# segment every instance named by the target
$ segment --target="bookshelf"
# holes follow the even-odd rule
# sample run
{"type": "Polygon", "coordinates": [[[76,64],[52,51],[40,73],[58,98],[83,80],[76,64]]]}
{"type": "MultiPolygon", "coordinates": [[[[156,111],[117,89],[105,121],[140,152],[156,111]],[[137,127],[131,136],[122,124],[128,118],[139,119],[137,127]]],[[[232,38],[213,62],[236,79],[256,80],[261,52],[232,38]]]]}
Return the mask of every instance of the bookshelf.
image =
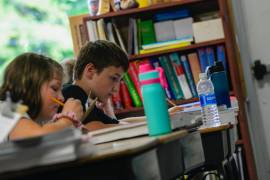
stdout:
{"type": "MultiPolygon", "coordinates": [[[[188,9],[192,17],[196,17],[200,14],[216,11],[218,16],[221,20],[224,37],[207,41],[197,43],[193,42],[189,45],[178,48],[173,48],[144,54],[130,53],[129,56],[130,63],[141,61],[148,58],[166,56],[172,53],[185,54],[196,52],[199,48],[216,47],[220,45],[224,46],[225,49],[227,68],[231,85],[230,94],[236,96],[239,103],[239,114],[238,119],[239,125],[238,125],[240,141],[243,146],[247,168],[247,172],[249,179],[257,179],[251,144],[249,136],[247,121],[245,110],[243,90],[241,87],[241,80],[240,80],[238,64],[236,56],[237,52],[236,51],[237,49],[231,24],[232,20],[230,18],[230,10],[228,9],[227,0],[180,0],[177,1],[162,3],[149,6],[148,7],[123,10],[115,12],[111,12],[97,16],[92,17],[88,15],[81,16],[80,26],[81,24],[85,28],[83,32],[87,32],[88,30],[87,22],[91,21],[96,22],[102,19],[105,23],[112,20],[112,19],[128,30],[129,26],[128,22],[129,18],[135,18],[148,19],[153,17],[153,14],[159,13],[165,11],[172,11],[183,8],[188,9]]],[[[137,115],[141,115],[144,113],[142,107],[134,107],[126,109],[116,110],[117,117],[121,117],[137,115]]],[[[197,101],[199,98],[194,97],[187,99],[173,100],[177,104],[183,104],[197,101]]],[[[81,35],[89,41],[93,37],[89,37],[89,33],[81,35]]],[[[127,38],[125,40],[127,45],[128,39],[127,38]]],[[[73,42],[78,40],[73,39],[73,42]]],[[[84,41],[85,39],[80,40],[84,41]]]]}

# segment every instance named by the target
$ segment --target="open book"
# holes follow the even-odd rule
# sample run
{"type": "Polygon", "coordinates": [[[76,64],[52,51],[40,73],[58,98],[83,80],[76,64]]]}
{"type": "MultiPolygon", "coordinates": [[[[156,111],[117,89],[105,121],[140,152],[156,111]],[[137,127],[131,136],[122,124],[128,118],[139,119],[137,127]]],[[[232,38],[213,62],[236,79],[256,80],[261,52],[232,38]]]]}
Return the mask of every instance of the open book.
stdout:
{"type": "MultiPolygon", "coordinates": [[[[89,133],[92,137],[91,141],[95,144],[98,144],[117,140],[146,135],[148,134],[147,122],[145,116],[140,116],[142,117],[133,117],[127,118],[120,120],[120,125],[108,128],[98,130],[90,132],[89,133]]],[[[196,122],[201,120],[201,116],[196,114],[177,112],[171,118],[171,126],[173,130],[179,128],[183,128],[191,125],[196,122]]]]}

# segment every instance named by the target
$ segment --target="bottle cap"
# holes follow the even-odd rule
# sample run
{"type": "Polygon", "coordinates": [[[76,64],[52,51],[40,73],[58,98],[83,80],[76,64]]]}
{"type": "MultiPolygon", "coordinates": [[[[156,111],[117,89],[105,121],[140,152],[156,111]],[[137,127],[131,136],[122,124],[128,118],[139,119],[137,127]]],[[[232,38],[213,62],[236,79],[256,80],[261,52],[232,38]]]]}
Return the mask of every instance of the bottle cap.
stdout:
{"type": "Polygon", "coordinates": [[[209,67],[208,72],[206,73],[211,74],[215,72],[220,72],[225,70],[222,62],[220,61],[216,61],[214,65],[209,67]]]}
{"type": "Polygon", "coordinates": [[[205,73],[200,73],[199,76],[200,79],[207,79],[207,74],[205,73]]]}
{"type": "Polygon", "coordinates": [[[154,69],[151,64],[147,63],[143,64],[142,63],[139,67],[139,73],[144,73],[149,71],[154,70],[154,69]]]}

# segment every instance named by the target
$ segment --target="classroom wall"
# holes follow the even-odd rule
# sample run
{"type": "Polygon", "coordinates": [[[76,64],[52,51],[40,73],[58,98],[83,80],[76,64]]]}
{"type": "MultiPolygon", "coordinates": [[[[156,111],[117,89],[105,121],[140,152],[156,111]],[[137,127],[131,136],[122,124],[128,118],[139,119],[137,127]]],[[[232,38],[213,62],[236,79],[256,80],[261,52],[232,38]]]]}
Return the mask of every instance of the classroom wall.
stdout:
{"type": "Polygon", "coordinates": [[[256,59],[260,59],[263,63],[270,64],[270,48],[269,44],[270,40],[270,25],[269,21],[270,17],[270,0],[264,0],[257,1],[251,0],[241,0],[237,1],[231,0],[233,6],[236,22],[237,31],[236,34],[241,55],[242,63],[244,71],[244,76],[247,89],[247,106],[249,118],[248,122],[250,127],[251,138],[254,150],[258,175],[259,179],[270,179],[269,174],[270,170],[269,166],[270,148],[270,75],[267,75],[263,81],[259,82],[252,76],[251,66],[256,59]]]}

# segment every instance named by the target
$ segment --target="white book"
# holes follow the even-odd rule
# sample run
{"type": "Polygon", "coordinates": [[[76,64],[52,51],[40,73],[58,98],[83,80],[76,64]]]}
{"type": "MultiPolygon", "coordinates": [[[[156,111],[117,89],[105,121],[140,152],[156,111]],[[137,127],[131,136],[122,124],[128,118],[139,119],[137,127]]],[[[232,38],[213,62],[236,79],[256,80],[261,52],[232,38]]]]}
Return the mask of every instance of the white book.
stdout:
{"type": "Polygon", "coordinates": [[[88,35],[89,39],[89,41],[94,42],[99,39],[98,34],[97,26],[95,21],[90,20],[86,22],[88,35]]]}
{"type": "Polygon", "coordinates": [[[190,35],[193,39],[193,26],[192,28],[193,18],[191,17],[182,19],[176,20],[173,21],[173,22],[176,38],[177,39],[181,39],[186,37],[190,37],[190,35]]]}
{"type": "Polygon", "coordinates": [[[127,51],[123,41],[122,37],[118,28],[116,24],[112,22],[112,25],[116,33],[117,38],[119,43],[119,45],[126,53],[127,51]]]}
{"type": "Polygon", "coordinates": [[[187,99],[192,98],[192,94],[190,90],[189,86],[187,82],[187,80],[184,74],[180,74],[182,75],[177,75],[177,78],[183,92],[184,98],[187,99]]]}
{"type": "Polygon", "coordinates": [[[197,22],[193,23],[193,27],[194,37],[196,43],[204,42],[213,40],[222,39],[225,37],[223,29],[223,26],[221,18],[216,18],[218,19],[214,19],[205,21],[197,22]]]}
{"type": "Polygon", "coordinates": [[[107,30],[108,40],[115,43],[115,45],[116,43],[117,45],[116,40],[114,36],[112,23],[111,22],[107,22],[106,25],[107,30]]]}
{"type": "Polygon", "coordinates": [[[163,21],[154,23],[154,27],[155,31],[156,39],[157,42],[173,40],[177,39],[176,38],[174,27],[173,21],[171,20],[166,20],[168,21],[163,21]]]}
{"type": "Polygon", "coordinates": [[[107,40],[107,33],[105,29],[105,26],[104,19],[99,19],[97,22],[97,26],[99,38],[99,40],[107,40]]]}

